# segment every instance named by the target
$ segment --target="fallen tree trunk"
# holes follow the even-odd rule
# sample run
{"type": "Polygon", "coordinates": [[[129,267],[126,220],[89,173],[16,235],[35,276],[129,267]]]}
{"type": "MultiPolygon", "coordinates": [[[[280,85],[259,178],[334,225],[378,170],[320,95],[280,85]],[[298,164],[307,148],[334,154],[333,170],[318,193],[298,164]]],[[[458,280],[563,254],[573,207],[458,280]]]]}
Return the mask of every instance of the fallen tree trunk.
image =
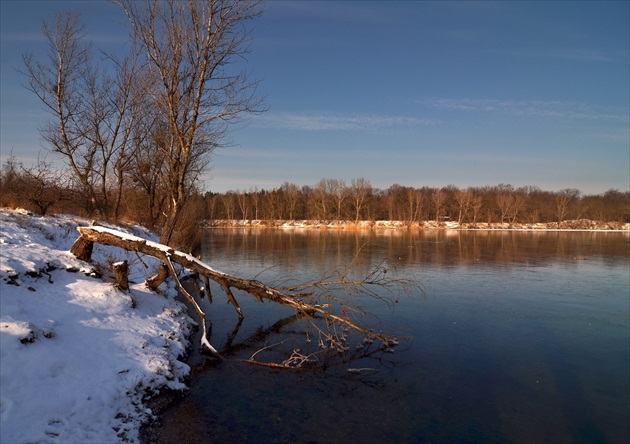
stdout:
{"type": "MultiPolygon", "coordinates": [[[[165,245],[118,231],[99,226],[90,227],[78,227],[80,235],[70,251],[81,260],[90,261],[93,243],[119,247],[127,250],[141,253],[155,257],[163,262],[173,277],[180,290],[195,308],[202,321],[202,346],[218,355],[217,351],[211,346],[206,337],[205,314],[193,298],[182,286],[173,267],[172,263],[176,263],[204,277],[206,281],[210,279],[219,284],[226,294],[229,302],[235,307],[240,319],[244,316],[230,288],[241,290],[255,296],[261,303],[264,299],[290,307],[306,315],[320,314],[327,320],[343,324],[362,334],[381,341],[387,348],[396,345],[397,341],[382,334],[364,328],[343,317],[334,314],[326,310],[327,306],[307,303],[301,299],[305,294],[284,292],[255,280],[239,278],[216,270],[193,256],[171,248],[165,245]]],[[[155,282],[150,279],[147,283],[150,288],[155,288],[155,282]]]]}

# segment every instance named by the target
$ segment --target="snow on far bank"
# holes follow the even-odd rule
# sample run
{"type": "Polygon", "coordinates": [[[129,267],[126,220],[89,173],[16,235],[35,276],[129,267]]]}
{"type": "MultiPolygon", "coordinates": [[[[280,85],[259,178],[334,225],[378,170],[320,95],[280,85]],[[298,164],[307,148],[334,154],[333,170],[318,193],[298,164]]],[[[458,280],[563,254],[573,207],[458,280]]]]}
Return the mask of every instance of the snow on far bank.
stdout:
{"type": "MultiPolygon", "coordinates": [[[[88,221],[68,216],[38,217],[19,210],[0,209],[0,443],[40,442],[44,443],[137,442],[141,422],[151,419],[152,413],[143,403],[143,399],[165,387],[176,390],[185,389],[184,379],[191,369],[178,358],[184,354],[192,322],[183,304],[175,300],[175,290],[162,283],[162,295],[148,291],[142,282],[157,269],[157,262],[150,257],[141,258],[117,248],[95,245],[92,265],[79,261],[68,251],[78,236],[77,225],[88,225],[88,221]],[[115,288],[107,277],[108,264],[128,259],[130,267],[130,292],[123,292],[115,288]]],[[[138,227],[116,228],[150,240],[153,236],[138,227]]]]}
{"type": "Polygon", "coordinates": [[[542,230],[607,231],[630,231],[630,223],[610,222],[604,222],[581,219],[579,220],[569,220],[561,222],[539,223],[489,223],[479,222],[474,224],[468,223],[459,224],[455,221],[438,222],[432,221],[415,222],[379,220],[375,221],[361,221],[331,220],[327,221],[317,220],[210,220],[205,223],[205,227],[227,227],[294,228],[337,229],[440,229],[467,230],[542,230]]]}

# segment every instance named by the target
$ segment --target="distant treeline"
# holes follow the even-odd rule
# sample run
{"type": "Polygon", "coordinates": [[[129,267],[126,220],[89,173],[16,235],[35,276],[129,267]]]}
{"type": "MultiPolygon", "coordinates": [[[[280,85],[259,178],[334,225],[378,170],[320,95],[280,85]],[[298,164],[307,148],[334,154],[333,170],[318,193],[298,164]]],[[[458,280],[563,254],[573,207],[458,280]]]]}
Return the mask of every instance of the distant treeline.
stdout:
{"type": "MultiPolygon", "coordinates": [[[[626,223],[630,222],[630,191],[623,192],[613,189],[599,195],[584,195],[577,189],[546,191],[534,186],[516,188],[508,184],[460,189],[452,184],[441,188],[431,187],[416,188],[395,184],[386,189],[373,188],[368,179],[360,178],[347,183],[338,179],[323,179],[313,186],[301,186],[287,182],[276,188],[268,190],[256,188],[220,193],[194,191],[183,217],[193,223],[203,220],[229,219],[234,220],[387,220],[413,223],[423,221],[450,221],[462,223],[544,223],[580,219],[626,223]]],[[[90,217],[90,202],[72,176],[51,169],[50,165],[43,163],[27,168],[13,158],[5,160],[0,173],[0,205],[10,207],[22,207],[38,213],[67,213],[90,217]]],[[[100,200],[111,205],[102,213],[110,215],[108,220],[140,223],[150,228],[157,227],[165,209],[165,195],[158,189],[148,190],[144,183],[138,180],[128,180],[120,198],[106,197],[100,200]]],[[[115,187],[107,188],[112,195],[118,191],[115,187]]]]}
{"type": "Polygon", "coordinates": [[[630,192],[623,192],[613,189],[599,195],[584,195],[577,189],[565,189],[558,191],[546,191],[534,186],[516,188],[508,184],[492,186],[460,188],[450,185],[441,188],[431,187],[416,188],[395,184],[386,189],[373,188],[367,179],[355,179],[349,184],[339,179],[323,179],[313,186],[300,186],[286,182],[279,187],[271,190],[230,191],[225,193],[205,193],[202,199],[206,209],[205,219],[308,220],[379,220],[402,221],[410,223],[433,220],[438,222],[452,221],[461,223],[544,223],[578,219],[587,219],[625,223],[630,222],[630,192]]]}

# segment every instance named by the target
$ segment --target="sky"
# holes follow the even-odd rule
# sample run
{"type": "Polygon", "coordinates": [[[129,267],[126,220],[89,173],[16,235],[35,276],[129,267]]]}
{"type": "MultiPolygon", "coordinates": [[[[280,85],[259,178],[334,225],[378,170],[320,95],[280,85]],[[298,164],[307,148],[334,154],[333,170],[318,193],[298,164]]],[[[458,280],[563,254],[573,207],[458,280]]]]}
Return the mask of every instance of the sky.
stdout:
{"type": "MultiPolygon", "coordinates": [[[[392,1],[388,2],[332,1],[267,1],[264,15],[247,24],[251,37],[250,52],[242,65],[260,82],[257,93],[265,98],[266,111],[233,128],[232,145],[216,152],[204,181],[206,191],[273,189],[286,182],[313,186],[322,178],[340,179],[349,184],[355,178],[367,178],[375,188],[385,189],[394,184],[414,187],[455,185],[461,188],[490,185],[536,186],[551,191],[574,187],[586,194],[600,194],[612,188],[630,191],[630,2],[471,2],[392,1]]],[[[114,4],[97,1],[1,1],[1,151],[3,162],[10,153],[28,163],[47,150],[37,131],[48,118],[33,94],[22,87],[24,80],[17,71],[25,51],[42,52],[41,20],[60,10],[80,9],[95,47],[116,51],[127,40],[123,16],[114,4]]]]}

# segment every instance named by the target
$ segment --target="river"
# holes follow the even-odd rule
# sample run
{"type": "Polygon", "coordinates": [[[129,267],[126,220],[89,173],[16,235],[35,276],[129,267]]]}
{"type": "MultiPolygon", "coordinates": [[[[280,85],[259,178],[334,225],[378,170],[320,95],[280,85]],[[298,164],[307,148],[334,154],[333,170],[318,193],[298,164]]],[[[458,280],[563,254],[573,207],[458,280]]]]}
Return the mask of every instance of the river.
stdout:
{"type": "Polygon", "coordinates": [[[212,287],[213,305],[204,300],[213,346],[226,351],[225,362],[194,353],[189,360],[193,367],[189,393],[164,413],[159,442],[200,443],[223,442],[354,442],[358,443],[547,442],[615,443],[630,442],[630,268],[630,232],[555,232],[407,230],[346,231],[340,230],[207,229],[201,258],[221,271],[282,286],[337,275],[353,264],[352,276],[361,276],[380,265],[393,278],[414,279],[419,285],[408,292],[387,293],[377,289],[373,298],[358,294],[347,296],[369,314],[359,320],[402,339],[392,353],[371,348],[369,353],[348,353],[332,358],[316,370],[280,370],[238,362],[260,350],[256,359],[280,360],[305,340],[303,321],[293,319],[291,310],[236,293],[246,318],[241,324],[219,288],[212,287]]]}

